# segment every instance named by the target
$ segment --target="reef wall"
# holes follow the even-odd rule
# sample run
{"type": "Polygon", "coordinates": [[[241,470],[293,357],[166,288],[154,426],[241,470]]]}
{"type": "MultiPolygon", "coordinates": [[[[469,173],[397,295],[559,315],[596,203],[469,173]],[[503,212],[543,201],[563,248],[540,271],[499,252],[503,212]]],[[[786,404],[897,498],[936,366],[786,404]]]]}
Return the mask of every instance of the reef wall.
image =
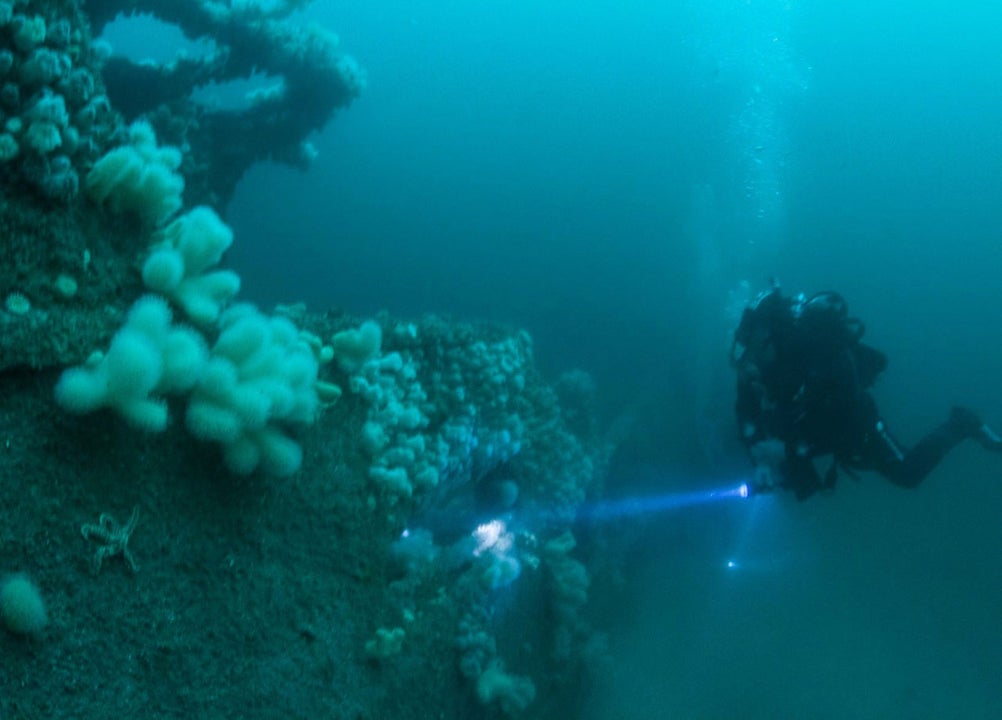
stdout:
{"type": "Polygon", "coordinates": [[[0,1],[1,148],[0,263],[0,434],[5,504],[0,527],[0,641],[6,661],[0,680],[0,716],[284,717],[379,718],[543,717],[568,710],[603,656],[601,637],[589,624],[590,555],[598,550],[596,535],[577,521],[580,505],[599,493],[608,450],[596,430],[593,387],[584,374],[570,373],[553,386],[537,371],[530,336],[520,329],[425,318],[360,317],[294,305],[261,311],[239,295],[239,278],[225,267],[224,250],[236,239],[218,214],[243,171],[262,158],[296,161],[308,138],[361,91],[364,75],[328,32],[294,25],[295,2],[262,8],[250,3],[0,1]],[[92,37],[118,13],[147,12],[216,43],[212,57],[145,68],[108,55],[92,37]],[[189,98],[206,81],[240,77],[261,66],[283,82],[243,111],[208,113],[189,98]]]}

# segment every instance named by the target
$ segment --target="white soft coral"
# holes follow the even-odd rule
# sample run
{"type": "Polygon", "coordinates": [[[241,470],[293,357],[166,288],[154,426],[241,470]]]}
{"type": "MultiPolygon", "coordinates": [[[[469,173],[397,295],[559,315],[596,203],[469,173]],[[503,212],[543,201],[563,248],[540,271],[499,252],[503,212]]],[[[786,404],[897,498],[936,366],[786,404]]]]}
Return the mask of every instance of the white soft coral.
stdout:
{"type": "Polygon", "coordinates": [[[179,148],[158,146],[154,131],[148,123],[138,120],[129,127],[129,144],[111,150],[97,161],[86,177],[85,184],[88,195],[99,205],[107,204],[114,212],[131,212],[138,215],[151,226],[160,226],[181,208],[184,179],[177,171],[181,164],[182,156],[179,148]]]}

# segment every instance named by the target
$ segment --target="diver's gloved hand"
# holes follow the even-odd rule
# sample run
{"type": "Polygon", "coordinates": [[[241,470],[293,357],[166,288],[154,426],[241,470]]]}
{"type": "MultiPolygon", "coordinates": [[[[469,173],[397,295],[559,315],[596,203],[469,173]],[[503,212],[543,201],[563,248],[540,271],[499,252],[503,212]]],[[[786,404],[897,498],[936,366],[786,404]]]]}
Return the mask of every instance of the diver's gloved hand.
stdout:
{"type": "Polygon", "coordinates": [[[773,491],[781,485],[781,477],[776,469],[767,465],[756,465],[754,475],[751,485],[752,491],[755,494],[773,491]]]}
{"type": "Polygon", "coordinates": [[[778,488],[783,484],[783,476],[780,469],[785,459],[785,444],[781,441],[773,439],[759,441],[750,447],[750,452],[755,468],[755,473],[752,483],[752,489],[753,493],[769,492],[778,488]]]}
{"type": "Polygon", "coordinates": [[[1002,452],[1002,436],[985,423],[977,413],[967,407],[957,406],[952,409],[949,422],[965,437],[969,437],[975,440],[987,450],[995,452],[1002,452]]]}

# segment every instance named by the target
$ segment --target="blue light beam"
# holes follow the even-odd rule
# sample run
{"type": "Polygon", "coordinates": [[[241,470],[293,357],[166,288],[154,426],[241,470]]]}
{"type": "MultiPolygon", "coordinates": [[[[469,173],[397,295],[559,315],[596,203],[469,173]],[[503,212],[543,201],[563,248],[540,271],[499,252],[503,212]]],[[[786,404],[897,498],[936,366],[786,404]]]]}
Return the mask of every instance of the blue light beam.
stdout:
{"type": "Polygon", "coordinates": [[[687,508],[729,500],[749,498],[751,493],[748,483],[742,482],[736,486],[700,491],[669,493],[654,496],[636,497],[593,503],[582,508],[579,517],[586,519],[604,522],[618,519],[687,508]]]}

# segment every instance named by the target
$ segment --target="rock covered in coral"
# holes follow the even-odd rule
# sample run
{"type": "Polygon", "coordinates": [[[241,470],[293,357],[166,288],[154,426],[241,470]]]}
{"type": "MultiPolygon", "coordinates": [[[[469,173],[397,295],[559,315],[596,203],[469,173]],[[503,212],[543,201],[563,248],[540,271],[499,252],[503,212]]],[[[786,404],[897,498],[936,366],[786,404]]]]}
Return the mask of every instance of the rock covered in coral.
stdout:
{"type": "Polygon", "coordinates": [[[307,142],[308,135],[322,129],[338,109],[347,107],[365,86],[365,75],[355,60],[341,50],[337,36],[316,26],[291,23],[288,15],[308,2],[250,3],[209,3],[192,0],[94,0],[85,4],[95,35],[117,16],[144,13],[179,28],[190,38],[211,38],[216,49],[204,57],[181,56],[168,63],[134,62],[125,57],[111,56],[102,72],[113,106],[130,120],[147,116],[168,142],[191,149],[192,162],[183,168],[188,182],[187,204],[207,204],[223,209],[243,173],[256,162],[270,160],[303,168],[316,153],[307,142]],[[275,81],[267,88],[250,93],[246,106],[238,108],[206,108],[196,103],[192,94],[199,88],[263,76],[275,81]]]}
{"type": "Polygon", "coordinates": [[[81,171],[92,162],[115,130],[117,121],[103,96],[98,59],[92,51],[85,19],[76,4],[36,0],[16,3],[4,0],[0,4],[0,168],[9,180],[24,180],[34,191],[46,199],[68,203],[79,193],[81,171]]]}

